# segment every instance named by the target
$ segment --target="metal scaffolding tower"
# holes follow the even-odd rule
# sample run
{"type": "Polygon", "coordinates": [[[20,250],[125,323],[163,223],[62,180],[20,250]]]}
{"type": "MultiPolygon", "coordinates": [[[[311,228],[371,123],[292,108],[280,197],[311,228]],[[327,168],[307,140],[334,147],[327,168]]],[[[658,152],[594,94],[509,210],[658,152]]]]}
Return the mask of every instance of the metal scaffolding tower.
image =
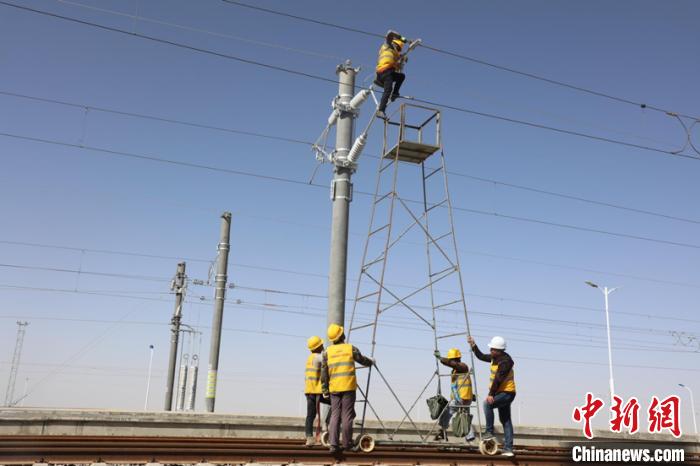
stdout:
{"type": "Polygon", "coordinates": [[[19,368],[21,355],[26,328],[29,323],[25,321],[26,322],[17,321],[18,328],[15,346],[10,371],[4,405],[7,406],[14,406],[15,403],[14,398],[14,394],[17,376],[19,368]]]}
{"type": "MultiPolygon", "coordinates": [[[[451,344],[468,348],[465,338],[470,332],[447,179],[447,172],[441,138],[441,112],[436,109],[405,103],[384,122],[383,148],[378,166],[375,191],[347,339],[371,335],[371,353],[374,358],[382,319],[388,328],[392,326],[385,318],[400,319],[402,325],[412,325],[412,330],[431,333],[431,344],[436,351],[440,341],[454,339],[451,344]],[[399,254],[394,254],[399,247],[408,252],[401,257],[409,262],[408,267],[390,268],[390,258],[398,259],[399,254]],[[398,282],[413,278],[417,284],[409,290],[390,285],[398,282]],[[417,235],[424,244],[413,242],[405,238],[417,235]],[[451,318],[448,326],[446,314],[451,318]]],[[[441,374],[440,363],[436,359],[435,368],[427,383],[415,400],[401,400],[377,365],[369,370],[366,380],[362,421],[364,427],[367,406],[380,419],[370,401],[369,390],[372,371],[376,371],[404,413],[400,426],[406,419],[415,427],[412,417],[413,410],[432,384],[437,380],[437,392],[441,391],[441,377],[450,377],[449,373],[441,374]]],[[[419,432],[416,426],[417,432],[424,442],[432,432],[419,432]]],[[[471,373],[474,379],[474,359],[472,354],[471,373]]],[[[477,403],[476,408],[479,426],[481,421],[477,403]]],[[[391,438],[398,428],[393,432],[385,432],[391,438]]],[[[406,344],[416,345],[417,341],[410,341],[406,344]]],[[[476,391],[476,380],[471,383],[476,391]]]]}

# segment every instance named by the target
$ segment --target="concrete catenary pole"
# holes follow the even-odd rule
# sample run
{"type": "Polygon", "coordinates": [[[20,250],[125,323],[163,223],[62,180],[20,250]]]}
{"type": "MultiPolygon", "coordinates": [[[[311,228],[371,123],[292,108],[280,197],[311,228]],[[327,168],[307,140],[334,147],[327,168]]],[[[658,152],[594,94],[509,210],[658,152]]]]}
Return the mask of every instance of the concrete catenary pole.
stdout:
{"type": "Polygon", "coordinates": [[[165,412],[172,410],[172,403],[174,388],[174,384],[177,361],[177,354],[182,313],[182,306],[184,299],[185,281],[186,277],[185,273],[186,265],[184,261],[177,265],[177,269],[175,277],[173,281],[172,288],[175,292],[176,296],[176,300],[174,312],[171,321],[171,333],[169,357],[164,407],[165,412]]]}
{"type": "Polygon", "coordinates": [[[206,410],[209,412],[214,412],[216,394],[217,374],[218,368],[222,325],[227,277],[228,260],[230,245],[229,245],[231,221],[231,212],[224,212],[221,217],[220,241],[218,247],[218,252],[217,271],[215,279],[215,298],[211,340],[209,364],[207,378],[206,399],[206,410]]]}
{"type": "Polygon", "coordinates": [[[353,168],[347,165],[347,157],[353,143],[355,113],[347,110],[347,106],[353,97],[355,86],[355,78],[357,70],[348,61],[337,67],[336,72],[339,79],[339,91],[336,103],[336,108],[339,113],[336,130],[336,145],[334,157],[334,176],[331,188],[332,212],[331,243],[329,275],[328,306],[327,323],[344,325],[346,288],[349,212],[353,187],[351,179],[353,168]]]}

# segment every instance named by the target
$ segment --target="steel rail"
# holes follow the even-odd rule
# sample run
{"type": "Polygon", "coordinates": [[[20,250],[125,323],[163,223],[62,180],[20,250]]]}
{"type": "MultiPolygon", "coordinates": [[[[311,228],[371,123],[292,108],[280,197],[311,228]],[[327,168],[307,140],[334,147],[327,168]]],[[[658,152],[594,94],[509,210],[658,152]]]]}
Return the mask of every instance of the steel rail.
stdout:
{"type": "MultiPolygon", "coordinates": [[[[251,462],[288,464],[293,463],[322,464],[334,463],[336,459],[359,464],[512,464],[511,460],[497,456],[487,457],[460,444],[419,446],[400,442],[393,444],[380,443],[372,453],[344,452],[340,458],[335,458],[323,447],[305,448],[301,440],[287,439],[235,438],[141,437],[47,436],[0,436],[0,465],[19,465],[39,463],[130,463],[134,464],[154,462],[166,464],[189,464],[202,462],[219,463],[251,462]]],[[[518,463],[531,465],[544,464],[570,464],[570,454],[566,449],[546,447],[516,449],[518,463]]],[[[700,464],[700,458],[696,460],[687,464],[700,464]]]]}

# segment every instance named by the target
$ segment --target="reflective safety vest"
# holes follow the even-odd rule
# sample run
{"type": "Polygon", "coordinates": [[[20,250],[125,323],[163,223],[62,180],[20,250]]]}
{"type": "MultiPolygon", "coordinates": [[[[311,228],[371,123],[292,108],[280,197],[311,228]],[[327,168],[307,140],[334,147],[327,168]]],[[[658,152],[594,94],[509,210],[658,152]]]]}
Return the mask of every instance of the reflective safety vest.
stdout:
{"type": "MultiPolygon", "coordinates": [[[[497,392],[509,392],[513,393],[516,392],[516,387],[514,379],[514,372],[512,368],[506,378],[502,381],[500,385],[497,389],[497,392]]],[[[490,383],[489,387],[492,385],[496,375],[498,367],[498,365],[492,361],[490,368],[490,383]]]]}
{"type": "Polygon", "coordinates": [[[321,375],[321,369],[320,365],[315,368],[313,362],[318,353],[313,353],[309,355],[306,363],[305,378],[305,394],[322,394],[321,375]]]}
{"type": "Polygon", "coordinates": [[[378,56],[378,61],[376,67],[376,72],[381,73],[387,70],[392,69],[399,69],[399,60],[400,54],[389,45],[384,43],[380,48],[378,56]]]}
{"type": "Polygon", "coordinates": [[[453,369],[451,377],[451,399],[459,399],[464,402],[470,402],[472,399],[472,385],[471,378],[469,373],[458,373],[453,369]]]}
{"type": "Polygon", "coordinates": [[[337,393],[357,390],[357,384],[355,370],[355,362],[353,356],[353,348],[351,344],[345,343],[330,345],[326,350],[329,378],[329,391],[332,393],[337,393]]]}

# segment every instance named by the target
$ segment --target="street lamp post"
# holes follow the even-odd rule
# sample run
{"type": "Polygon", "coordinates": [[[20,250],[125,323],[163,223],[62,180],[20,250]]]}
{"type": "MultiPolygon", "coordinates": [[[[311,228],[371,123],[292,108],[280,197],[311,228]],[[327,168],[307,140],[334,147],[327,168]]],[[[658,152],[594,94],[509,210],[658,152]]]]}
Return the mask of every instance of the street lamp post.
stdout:
{"type": "Polygon", "coordinates": [[[696,417],[695,412],[695,407],[693,393],[691,389],[686,385],[679,383],[678,385],[683,388],[687,389],[690,395],[691,403],[692,415],[694,427],[695,434],[697,435],[698,433],[698,429],[696,417]]]}
{"type": "Polygon", "coordinates": [[[146,395],[145,396],[144,411],[147,410],[149,398],[151,381],[152,367],[153,358],[154,352],[154,345],[149,345],[150,353],[148,369],[147,376],[146,395]]]}
{"type": "Polygon", "coordinates": [[[611,405],[614,404],[613,397],[615,393],[612,361],[611,338],[609,312],[609,295],[620,288],[600,287],[596,284],[590,281],[584,282],[591,287],[599,289],[604,294],[605,309],[608,353],[609,373],[609,385],[611,405]]]}

